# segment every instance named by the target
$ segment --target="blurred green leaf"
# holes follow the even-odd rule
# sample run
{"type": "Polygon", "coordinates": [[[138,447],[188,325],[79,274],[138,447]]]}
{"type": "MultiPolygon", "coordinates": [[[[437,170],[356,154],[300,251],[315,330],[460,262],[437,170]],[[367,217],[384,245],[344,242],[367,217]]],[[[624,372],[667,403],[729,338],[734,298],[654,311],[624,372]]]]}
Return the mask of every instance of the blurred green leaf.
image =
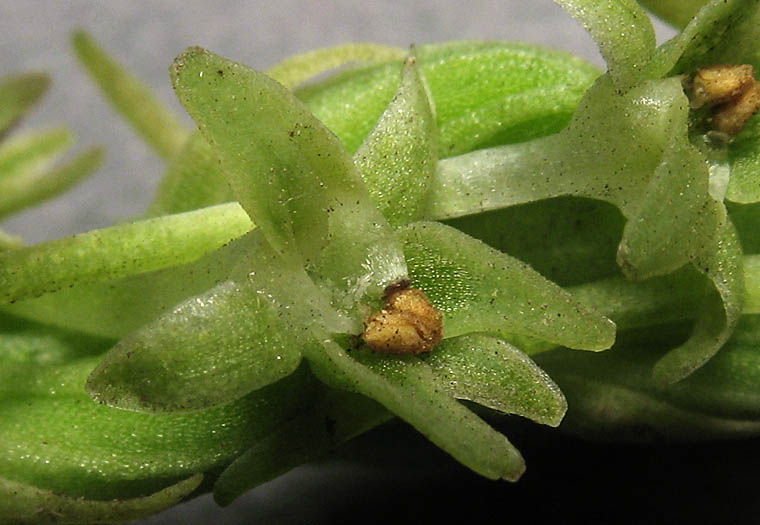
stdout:
{"type": "Polygon", "coordinates": [[[157,100],[152,92],[112,57],[104,51],[90,35],[83,31],[77,31],[71,39],[78,58],[107,98],[135,130],[158,155],[168,159],[180,151],[189,134],[176,115],[157,100]]]}
{"type": "Polygon", "coordinates": [[[0,230],[0,251],[3,251],[15,249],[22,247],[24,244],[24,240],[20,237],[9,233],[3,230],[0,230]]]}
{"type": "Polygon", "coordinates": [[[521,262],[451,228],[438,223],[420,221],[401,230],[411,280],[415,286],[425,291],[433,304],[444,313],[444,337],[448,338],[472,332],[489,331],[508,338],[513,334],[528,336],[573,348],[598,351],[608,348],[614,343],[615,325],[601,314],[576,302],[572,296],[521,262]]]}
{"type": "Polygon", "coordinates": [[[4,195],[0,202],[0,217],[7,215],[43,201],[62,193],[88,176],[100,167],[104,154],[104,150],[100,148],[92,148],[67,163],[49,171],[41,172],[31,171],[15,177],[5,177],[0,180],[0,194],[4,195]]]}
{"type": "Polygon", "coordinates": [[[415,58],[411,57],[405,63],[399,90],[380,118],[376,126],[354,156],[354,160],[374,202],[392,226],[398,226],[421,218],[430,182],[435,174],[438,146],[438,138],[434,115],[415,58]]]}
{"type": "Polygon", "coordinates": [[[110,227],[11,251],[0,253],[0,297],[8,302],[36,296],[70,286],[131,275],[189,262],[247,232],[253,225],[235,202],[201,210],[110,227]]]}
{"type": "Polygon", "coordinates": [[[434,374],[449,394],[458,399],[465,399],[504,413],[517,414],[546,425],[559,426],[567,408],[567,403],[558,386],[526,355],[513,345],[499,339],[483,334],[470,334],[448,339],[432,353],[422,356],[425,363],[432,368],[434,374]]]}
{"type": "MultiPolygon", "coordinates": [[[[605,367],[595,373],[587,369],[580,371],[570,366],[569,362],[563,359],[560,365],[550,363],[542,356],[538,363],[557,381],[567,398],[569,408],[561,428],[584,437],[607,441],[645,442],[680,441],[701,441],[755,437],[760,430],[759,421],[732,417],[719,414],[706,415],[696,410],[680,407],[661,399],[653,393],[630,386],[617,383],[609,377],[609,369],[605,367]]],[[[609,354],[619,354],[619,351],[593,355],[600,358],[609,354]]],[[[632,375],[633,370],[629,367],[625,373],[632,375]]]]}
{"type": "Polygon", "coordinates": [[[38,101],[47,90],[50,84],[50,79],[47,74],[35,72],[0,77],[0,136],[20,118],[38,101]]]}
{"type": "MultiPolygon", "coordinates": [[[[0,183],[8,183],[18,179],[22,182],[26,180],[32,180],[48,169],[62,153],[74,143],[74,136],[70,131],[64,128],[58,128],[50,130],[28,133],[12,139],[0,145],[0,183]]],[[[2,202],[6,200],[5,194],[2,202]]]]}
{"type": "Polygon", "coordinates": [[[127,521],[143,518],[179,503],[199,486],[203,479],[203,474],[198,474],[146,496],[127,499],[116,499],[108,501],[93,500],[62,495],[53,491],[39,489],[29,485],[0,478],[0,519],[7,523],[22,524],[71,523],[109,523],[127,521]]]}
{"type": "Polygon", "coordinates": [[[607,64],[612,81],[618,89],[624,90],[632,87],[642,80],[644,71],[653,54],[656,44],[654,29],[648,16],[635,0],[554,0],[567,10],[570,15],[577,19],[595,40],[607,64]]]}

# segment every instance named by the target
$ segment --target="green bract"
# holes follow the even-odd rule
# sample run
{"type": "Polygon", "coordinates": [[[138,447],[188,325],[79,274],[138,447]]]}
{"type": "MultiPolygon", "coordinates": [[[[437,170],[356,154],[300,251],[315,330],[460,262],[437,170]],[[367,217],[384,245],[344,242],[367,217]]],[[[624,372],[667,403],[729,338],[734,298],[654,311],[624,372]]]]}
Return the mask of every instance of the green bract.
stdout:
{"type": "MultiPolygon", "coordinates": [[[[27,248],[5,233],[0,239],[0,520],[34,523],[120,521],[147,515],[206,489],[224,506],[246,491],[398,415],[461,463],[487,478],[517,480],[526,468],[520,452],[487,422],[496,414],[512,414],[588,436],[716,438],[760,435],[760,320],[760,215],[758,117],[730,142],[713,141],[704,114],[691,109],[683,82],[695,68],[716,63],[757,63],[760,1],[644,2],[684,31],[658,48],[648,16],[634,0],[561,0],[562,4],[595,38],[610,68],[605,74],[564,53],[524,45],[468,41],[399,49],[369,44],[351,44],[298,55],[263,73],[195,46],[179,56],[170,69],[174,90],[199,129],[190,131],[84,32],[73,37],[77,55],[108,97],[167,164],[165,176],[144,218],[27,248]],[[443,342],[430,353],[414,355],[377,354],[361,342],[365,321],[384,306],[387,287],[402,288],[408,280],[443,314],[443,342]]],[[[56,169],[51,163],[73,140],[64,129],[15,137],[0,145],[0,214],[9,213],[54,194],[94,169],[100,154],[95,149],[56,169]]],[[[0,131],[14,122],[46,87],[46,78],[32,73],[0,81],[0,131]]]]}

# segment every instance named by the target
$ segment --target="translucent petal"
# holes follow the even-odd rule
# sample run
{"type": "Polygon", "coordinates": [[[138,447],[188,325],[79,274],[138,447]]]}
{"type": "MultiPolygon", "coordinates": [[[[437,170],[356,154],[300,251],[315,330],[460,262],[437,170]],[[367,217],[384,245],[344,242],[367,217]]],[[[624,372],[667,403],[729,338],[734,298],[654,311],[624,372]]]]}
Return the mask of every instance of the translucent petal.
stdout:
{"type": "Polygon", "coordinates": [[[502,340],[483,334],[471,334],[448,339],[439,347],[423,358],[443,386],[455,398],[469,400],[500,412],[520,415],[542,424],[558,426],[567,410],[567,403],[558,386],[526,355],[514,346],[502,340]]]}
{"type": "Polygon", "coordinates": [[[618,260],[629,277],[641,279],[668,272],[691,261],[709,247],[725,211],[709,194],[709,170],[703,155],[687,141],[688,103],[678,78],[646,82],[622,95],[615,90],[608,78],[602,77],[587,94],[569,126],[559,134],[524,143],[483,150],[441,161],[431,191],[427,217],[442,219],[563,195],[586,196],[605,200],[616,205],[628,219],[618,260]],[[671,205],[663,208],[658,201],[664,193],[671,205]]]}
{"type": "Polygon", "coordinates": [[[614,84],[621,89],[627,89],[638,83],[643,78],[642,74],[649,62],[656,45],[654,29],[648,16],[635,0],[555,0],[561,5],[575,18],[579,21],[595,40],[606,62],[614,84]]]}
{"type": "Polygon", "coordinates": [[[206,292],[188,299],[154,321],[123,339],[107,354],[88,380],[87,389],[95,399],[113,406],[134,410],[180,410],[197,409],[229,402],[291,374],[298,366],[304,346],[314,344],[316,335],[350,327],[330,307],[326,299],[299,266],[294,267],[268,247],[258,230],[249,235],[254,238],[248,255],[226,280],[206,292]]]}
{"type": "Polygon", "coordinates": [[[398,226],[421,218],[429,186],[436,170],[438,139],[434,115],[415,59],[411,57],[405,61],[401,84],[398,91],[373,130],[353,157],[374,202],[392,226],[398,226]]]}
{"type": "Polygon", "coordinates": [[[401,233],[405,241],[405,251],[413,285],[425,291],[432,303],[444,313],[444,337],[452,337],[472,332],[489,331],[508,337],[512,334],[523,335],[578,349],[601,350],[611,347],[615,337],[615,325],[601,314],[576,302],[572,296],[521,262],[451,228],[437,223],[420,222],[403,229],[401,233]]]}
{"type": "Polygon", "coordinates": [[[198,48],[191,48],[175,60],[172,72],[176,92],[222,160],[238,199],[271,244],[287,258],[296,257],[317,281],[335,289],[340,308],[349,309],[368,292],[376,296],[388,285],[406,276],[403,255],[386,222],[373,205],[352,160],[338,139],[280,84],[263,74],[198,48]]]}
{"type": "Polygon", "coordinates": [[[370,397],[412,425],[435,444],[450,454],[461,463],[484,476],[493,479],[517,480],[525,470],[524,462],[520,454],[507,439],[446,393],[427,365],[414,356],[392,356],[376,354],[365,350],[356,350],[349,355],[334,343],[329,341],[320,351],[310,352],[307,356],[313,369],[319,378],[331,384],[338,384],[350,390],[370,397]]]}
{"type": "Polygon", "coordinates": [[[727,218],[720,230],[715,249],[695,261],[695,267],[706,275],[712,282],[715,292],[708,295],[700,307],[701,311],[690,338],[682,345],[670,351],[656,363],[654,373],[657,381],[665,383],[673,383],[686,377],[704,364],[715,355],[730,337],[740,318],[744,301],[744,278],[742,262],[742,253],[736,232],[731,222],[727,218]]]}
{"type": "Polygon", "coordinates": [[[760,52],[756,44],[759,35],[760,3],[756,0],[710,0],[678,35],[658,48],[648,69],[649,78],[654,78],[692,72],[698,67],[719,64],[750,64],[760,69],[760,52]]]}

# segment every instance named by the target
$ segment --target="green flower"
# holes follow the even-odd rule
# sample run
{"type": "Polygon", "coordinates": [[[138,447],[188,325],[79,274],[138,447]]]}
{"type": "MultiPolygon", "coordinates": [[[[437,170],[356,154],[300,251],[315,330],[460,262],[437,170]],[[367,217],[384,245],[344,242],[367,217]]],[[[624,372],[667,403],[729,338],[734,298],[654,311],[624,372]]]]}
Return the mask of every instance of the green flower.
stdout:
{"type": "Polygon", "coordinates": [[[110,99],[167,162],[166,174],[146,218],[0,254],[0,377],[0,516],[25,522],[128,520],[151,513],[208,489],[221,504],[397,415],[466,466],[488,478],[517,480],[526,467],[518,450],[484,420],[511,413],[589,436],[642,437],[635,429],[682,438],[759,434],[755,323],[760,305],[755,169],[757,160],[756,117],[732,142],[716,144],[703,136],[706,115],[691,109],[682,84],[685,74],[714,63],[755,63],[756,50],[735,43],[756,41],[760,1],[710,1],[672,41],[656,48],[650,20],[635,1],[560,1],[594,36],[610,68],[604,75],[567,54],[524,45],[460,41],[409,50],[357,43],[295,56],[264,74],[202,49],[192,47],[176,59],[170,72],[177,97],[199,127],[191,133],[142,86],[82,32],[73,38],[77,54],[110,99]],[[408,279],[443,315],[443,342],[427,354],[390,355],[373,352],[360,342],[365,321],[383,306],[385,289],[408,279]],[[311,78],[348,63],[353,65],[318,83],[311,78]],[[459,399],[486,407],[476,414],[459,399]]]}

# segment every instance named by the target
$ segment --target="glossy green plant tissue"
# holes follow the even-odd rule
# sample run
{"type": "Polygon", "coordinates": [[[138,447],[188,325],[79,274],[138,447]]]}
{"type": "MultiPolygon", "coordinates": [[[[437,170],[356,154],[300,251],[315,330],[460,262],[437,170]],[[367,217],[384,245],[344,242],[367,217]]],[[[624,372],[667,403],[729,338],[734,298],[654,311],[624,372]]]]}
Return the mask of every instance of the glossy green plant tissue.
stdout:
{"type": "MultiPolygon", "coordinates": [[[[608,64],[603,72],[566,53],[523,44],[469,41],[424,45],[406,50],[371,44],[350,44],[294,56],[265,72],[194,46],[175,58],[170,70],[175,94],[198,128],[191,131],[85,32],[74,35],[74,52],[113,105],[166,162],[164,178],[145,216],[106,228],[30,246],[9,233],[0,236],[0,521],[93,523],[135,520],[209,490],[221,504],[397,416],[464,465],[487,478],[517,481],[527,467],[518,449],[490,423],[518,416],[587,437],[626,440],[650,437],[695,440],[760,436],[760,260],[760,146],[759,119],[753,116],[736,136],[720,136],[710,128],[713,114],[694,107],[689,81],[697,69],[714,65],[760,65],[760,1],[732,0],[659,2],[564,0],[558,2],[591,33],[608,64]],[[365,330],[377,318],[393,337],[424,337],[423,315],[412,306],[393,306],[411,290],[419,290],[441,325],[431,352],[390,354],[364,343],[365,330]],[[658,47],[646,7],[683,32],[658,47]]],[[[9,214],[60,192],[96,168],[101,152],[94,148],[61,165],[55,159],[74,142],[71,131],[65,129],[4,135],[0,147],[0,215],[9,214]]],[[[41,74],[23,74],[0,80],[0,131],[10,127],[44,91],[49,80],[41,74]]]]}

